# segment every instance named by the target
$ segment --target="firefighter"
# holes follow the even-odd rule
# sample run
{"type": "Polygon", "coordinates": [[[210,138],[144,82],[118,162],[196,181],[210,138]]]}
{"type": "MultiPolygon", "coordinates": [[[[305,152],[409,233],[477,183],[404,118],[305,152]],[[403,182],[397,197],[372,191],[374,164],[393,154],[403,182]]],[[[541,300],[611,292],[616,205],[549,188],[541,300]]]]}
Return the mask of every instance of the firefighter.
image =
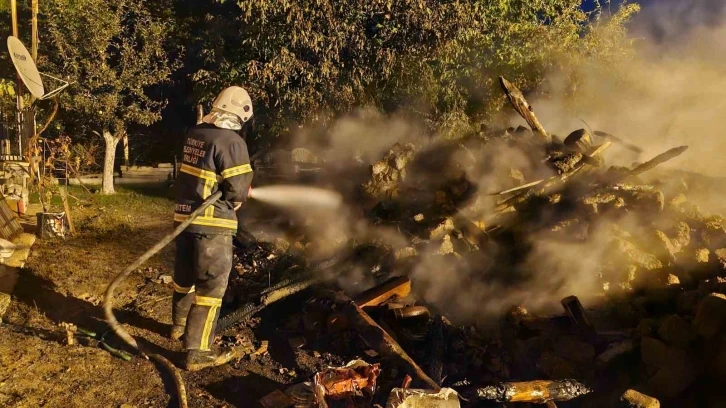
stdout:
{"type": "Polygon", "coordinates": [[[224,364],[238,357],[233,349],[222,349],[213,345],[217,320],[233,262],[233,238],[238,228],[237,212],[248,196],[253,176],[246,144],[239,133],[253,115],[252,102],[246,90],[240,87],[230,87],[221,92],[213,103],[213,109],[200,124],[189,130],[184,141],[182,162],[176,183],[177,194],[174,218],[175,224],[182,222],[208,197],[218,191],[222,191],[222,197],[196,218],[186,230],[177,237],[175,266],[171,337],[175,339],[183,338],[186,354],[183,368],[192,371],[224,364]]]}

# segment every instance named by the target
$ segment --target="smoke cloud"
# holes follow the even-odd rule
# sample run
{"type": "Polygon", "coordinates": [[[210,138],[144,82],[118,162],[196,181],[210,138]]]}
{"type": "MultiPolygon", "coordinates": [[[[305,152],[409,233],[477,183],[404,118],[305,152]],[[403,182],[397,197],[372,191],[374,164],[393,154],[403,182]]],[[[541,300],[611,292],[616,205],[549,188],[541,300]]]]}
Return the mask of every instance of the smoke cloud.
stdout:
{"type": "Polygon", "coordinates": [[[645,160],[672,147],[687,144],[690,148],[687,154],[669,164],[691,171],[714,176],[723,176],[726,172],[726,162],[720,158],[726,149],[726,122],[721,119],[726,109],[726,3],[719,0],[661,1],[646,4],[634,22],[631,31],[637,42],[638,52],[634,58],[608,68],[607,72],[584,65],[579,72],[583,80],[577,91],[585,102],[573,107],[565,101],[564,81],[554,75],[546,86],[549,98],[530,101],[548,131],[565,136],[572,130],[584,127],[583,120],[595,130],[602,130],[628,140],[642,147],[646,151],[639,157],[615,146],[608,154],[609,163],[629,165],[634,161],[645,160]]]}
{"type": "MultiPolygon", "coordinates": [[[[608,68],[581,65],[577,93],[585,103],[572,105],[566,97],[570,92],[563,78],[554,73],[545,86],[544,97],[530,100],[540,121],[548,131],[563,137],[574,130],[589,126],[594,130],[606,131],[641,147],[644,151],[638,155],[615,144],[605,155],[607,165],[632,166],[676,146],[689,145],[687,153],[663,166],[716,177],[726,175],[726,137],[726,46],[726,7],[722,1],[694,1],[686,11],[683,1],[647,3],[631,28],[638,50],[635,58],[608,68]]],[[[420,251],[417,260],[409,271],[417,296],[460,321],[483,322],[515,305],[522,305],[538,312],[559,308],[559,299],[572,294],[585,297],[598,287],[600,266],[607,263],[613,243],[613,225],[635,229],[640,220],[603,218],[599,224],[590,226],[586,240],[571,239],[567,234],[533,233],[527,237],[528,250],[516,263],[496,264],[497,252],[472,252],[470,256],[439,255],[436,242],[420,251]]],[[[310,234],[331,237],[340,244],[352,239],[377,241],[397,249],[408,244],[397,228],[375,226],[359,211],[360,203],[352,202],[354,189],[371,176],[368,166],[378,160],[396,142],[415,142],[421,151],[429,147],[436,149],[422,124],[400,117],[383,116],[373,110],[361,110],[341,119],[328,128],[301,129],[294,143],[315,152],[335,175],[323,184],[342,193],[348,202],[343,210],[321,214],[306,214],[310,234]]],[[[528,176],[525,182],[550,176],[519,151],[492,141],[484,152],[468,152],[466,147],[460,148],[426,171],[411,172],[407,184],[436,183],[441,169],[456,163],[466,163],[470,154],[484,155],[478,166],[460,166],[467,179],[476,186],[477,194],[472,200],[478,211],[492,208],[497,200],[485,194],[517,185],[512,175],[513,167],[528,176]]],[[[371,284],[370,272],[363,268],[356,268],[339,281],[344,289],[356,292],[371,284]]],[[[701,203],[711,211],[721,210],[724,205],[705,194],[701,194],[701,203]]]]}

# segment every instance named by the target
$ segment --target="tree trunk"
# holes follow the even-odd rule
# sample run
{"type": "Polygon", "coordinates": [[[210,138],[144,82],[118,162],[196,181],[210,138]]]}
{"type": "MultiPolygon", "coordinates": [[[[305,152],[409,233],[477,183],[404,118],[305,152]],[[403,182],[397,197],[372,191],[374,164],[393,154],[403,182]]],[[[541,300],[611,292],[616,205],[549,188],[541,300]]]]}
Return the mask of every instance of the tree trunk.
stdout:
{"type": "Polygon", "coordinates": [[[198,104],[197,107],[197,124],[201,124],[204,116],[204,112],[202,104],[198,104]]]}
{"type": "Polygon", "coordinates": [[[105,155],[103,169],[103,178],[101,192],[103,194],[115,194],[113,178],[116,149],[119,139],[115,137],[107,130],[103,130],[103,136],[106,145],[105,150],[105,155]]]}
{"type": "Polygon", "coordinates": [[[122,141],[123,141],[124,157],[124,166],[128,166],[130,165],[129,160],[129,144],[128,135],[124,134],[122,141]]]}

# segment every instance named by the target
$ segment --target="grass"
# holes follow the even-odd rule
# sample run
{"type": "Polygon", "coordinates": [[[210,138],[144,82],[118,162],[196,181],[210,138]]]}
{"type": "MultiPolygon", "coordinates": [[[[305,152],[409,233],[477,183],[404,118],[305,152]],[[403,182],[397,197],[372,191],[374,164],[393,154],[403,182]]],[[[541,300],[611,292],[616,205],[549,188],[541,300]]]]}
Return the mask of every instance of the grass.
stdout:
{"type": "MultiPolygon", "coordinates": [[[[36,242],[26,265],[19,275],[7,321],[18,325],[29,326],[32,330],[57,336],[64,336],[63,330],[58,328],[58,323],[67,322],[99,333],[106,330],[101,305],[106,288],[115,276],[172,229],[173,191],[160,185],[119,186],[115,195],[109,196],[90,194],[80,187],[69,187],[71,213],[75,222],[77,234],[65,238],[41,239],[36,242]]],[[[110,356],[102,350],[88,347],[67,347],[57,342],[0,330],[0,357],[0,372],[8,373],[6,382],[0,390],[0,405],[4,407],[2,391],[10,390],[22,406],[86,406],[103,394],[104,406],[168,406],[161,380],[152,365],[135,362],[133,367],[110,356]],[[72,367],[63,370],[61,379],[55,375],[61,367],[72,367]],[[52,378],[39,386],[38,378],[52,378]]],[[[114,297],[114,304],[124,323],[148,338],[159,339],[170,319],[170,303],[158,302],[153,315],[141,315],[133,306],[136,301],[148,302],[152,299],[171,295],[171,287],[153,282],[159,274],[173,274],[173,243],[151,259],[119,285],[114,297]]],[[[63,211],[60,197],[56,194],[51,201],[51,211],[63,211]]],[[[39,203],[36,193],[31,198],[31,203],[39,203]]]]}
{"type": "MultiPolygon", "coordinates": [[[[143,217],[162,217],[166,215],[171,220],[171,212],[173,208],[174,191],[163,183],[126,185],[116,187],[116,194],[110,195],[104,195],[96,193],[90,194],[83,188],[79,186],[68,186],[69,203],[72,215],[82,223],[84,218],[97,218],[103,215],[108,221],[112,222],[116,219],[143,217]]],[[[61,197],[56,189],[50,201],[49,212],[60,212],[64,211],[61,197]]],[[[29,198],[31,203],[40,203],[38,192],[33,192],[29,198]]]]}
{"type": "MultiPolygon", "coordinates": [[[[77,234],[63,239],[40,240],[34,250],[30,266],[38,276],[51,281],[59,286],[76,294],[87,292],[99,297],[111,277],[173,229],[173,190],[162,183],[156,184],[118,186],[116,195],[90,194],[80,186],[70,186],[68,191],[72,217],[77,234]]],[[[165,266],[169,270],[173,262],[172,244],[149,262],[150,266],[165,266]]],[[[53,194],[50,211],[64,211],[59,194],[53,194]]],[[[143,276],[137,275],[128,282],[136,285],[143,276]]],[[[36,193],[31,199],[31,203],[39,203],[36,193]]]]}

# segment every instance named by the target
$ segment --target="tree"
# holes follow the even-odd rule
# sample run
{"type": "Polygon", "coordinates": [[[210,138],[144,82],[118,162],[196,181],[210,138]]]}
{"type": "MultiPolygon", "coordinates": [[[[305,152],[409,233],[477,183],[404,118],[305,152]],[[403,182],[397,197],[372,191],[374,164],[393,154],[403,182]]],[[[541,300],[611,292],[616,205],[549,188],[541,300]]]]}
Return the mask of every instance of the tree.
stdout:
{"type": "MultiPolygon", "coordinates": [[[[615,55],[618,47],[628,47],[619,36],[612,41],[605,38],[618,30],[598,30],[590,21],[591,15],[581,10],[581,0],[473,0],[451,1],[425,0],[359,0],[340,2],[325,0],[237,0],[237,15],[211,14],[205,17],[221,28],[201,54],[202,66],[193,75],[199,94],[208,99],[222,87],[234,83],[248,87],[255,102],[257,119],[269,122],[273,135],[283,132],[288,122],[322,121],[360,105],[369,105],[388,112],[410,107],[431,123],[445,126],[451,117],[469,121],[486,120],[502,106],[504,101],[495,81],[497,75],[506,75],[527,90],[537,88],[551,71],[569,70],[576,66],[578,57],[605,57],[615,55]]],[[[626,6],[612,21],[620,28],[636,8],[626,6]]],[[[216,0],[225,4],[233,1],[216,0]]]]}
{"type": "Polygon", "coordinates": [[[432,58],[428,73],[423,78],[432,78],[428,87],[438,90],[432,102],[436,107],[440,118],[450,112],[460,112],[477,121],[487,120],[505,104],[497,79],[500,75],[515,81],[522,90],[536,90],[552,73],[561,73],[572,81],[576,81],[576,73],[585,60],[596,61],[604,68],[617,57],[616,53],[629,50],[631,44],[621,35],[624,25],[638,8],[632,5],[623,5],[611,18],[593,19],[601,10],[589,13],[583,11],[580,0],[519,1],[515,0],[477,1],[481,5],[485,29],[480,31],[465,26],[432,58]]]}
{"type": "Polygon", "coordinates": [[[198,91],[208,98],[227,84],[238,83],[248,87],[256,104],[257,117],[267,121],[273,128],[273,133],[282,132],[289,121],[323,120],[361,105],[396,105],[398,101],[392,101],[399,78],[418,71],[432,53],[454,35],[460,25],[468,25],[473,29],[482,28],[474,6],[468,2],[446,2],[419,0],[400,1],[368,0],[341,2],[309,0],[254,0],[238,2],[237,16],[204,52],[205,65],[194,74],[198,91]]]}
{"type": "Polygon", "coordinates": [[[168,24],[152,16],[145,1],[133,0],[58,0],[44,4],[44,57],[39,62],[42,67],[65,77],[72,85],[62,96],[62,121],[75,123],[75,130],[85,129],[103,138],[105,145],[102,194],[114,194],[113,171],[117,144],[127,134],[128,126],[135,124],[147,126],[159,120],[166,101],[161,98],[151,98],[149,92],[151,88],[167,82],[176,65],[170,58],[165,42],[168,24]]]}

